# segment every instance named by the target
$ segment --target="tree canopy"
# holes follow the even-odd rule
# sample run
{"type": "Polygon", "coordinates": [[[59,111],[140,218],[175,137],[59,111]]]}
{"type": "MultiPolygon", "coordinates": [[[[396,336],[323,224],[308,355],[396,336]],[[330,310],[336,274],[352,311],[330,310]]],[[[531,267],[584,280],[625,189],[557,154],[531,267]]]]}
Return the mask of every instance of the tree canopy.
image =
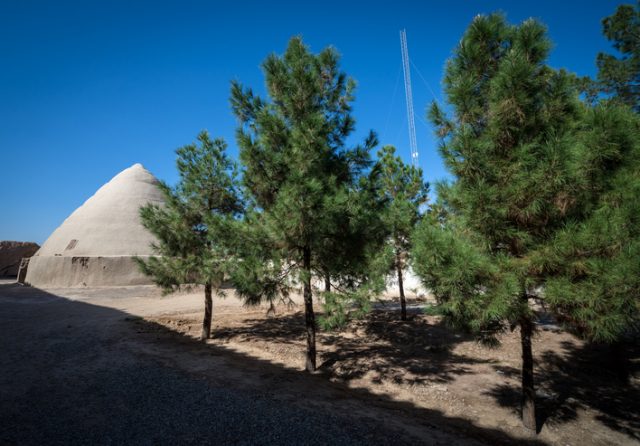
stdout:
{"type": "Polygon", "coordinates": [[[339,237],[349,244],[348,248],[358,250],[353,239],[343,239],[359,221],[354,217],[354,190],[370,163],[369,151],[377,142],[372,132],[362,146],[348,147],[345,142],[356,126],[350,110],[355,82],[339,69],[339,54],[332,48],[327,48],[316,55],[310,52],[299,37],[294,37],[282,56],[270,55],[262,65],[269,99],[263,99],[236,82],[232,83],[231,100],[232,108],[240,123],[237,136],[244,173],[244,184],[254,208],[251,232],[260,234],[260,242],[251,244],[253,259],[242,263],[236,278],[239,292],[252,302],[272,297],[281,292],[286,293],[293,282],[302,283],[305,305],[307,340],[306,370],[315,371],[315,317],[312,298],[312,275],[316,271],[331,275],[335,270],[331,265],[344,259],[326,248],[336,246],[335,239],[339,237]]]}
{"type": "Polygon", "coordinates": [[[454,116],[449,117],[434,102],[429,114],[443,140],[439,150],[455,179],[451,183],[438,185],[438,210],[417,230],[415,252],[417,272],[443,305],[443,310],[450,320],[491,340],[496,333],[511,326],[519,326],[523,353],[523,421],[528,428],[536,429],[531,341],[535,316],[530,301],[542,279],[532,265],[532,253],[546,244],[565,221],[574,202],[571,164],[576,120],[580,117],[581,109],[571,76],[550,68],[545,64],[551,44],[542,25],[532,19],[515,26],[508,24],[501,14],[475,17],[446,66],[444,88],[454,116]]]}
{"type": "Polygon", "coordinates": [[[420,206],[426,203],[428,190],[428,185],[423,181],[421,169],[404,163],[396,154],[394,146],[385,146],[378,153],[378,160],[376,164],[376,175],[378,199],[385,204],[380,213],[381,225],[387,232],[387,242],[380,251],[381,261],[387,265],[387,269],[379,272],[385,276],[391,273],[397,275],[401,306],[401,319],[406,321],[406,301],[404,293],[403,272],[409,265],[411,249],[411,236],[421,216],[420,206]]]}
{"type": "Polygon", "coordinates": [[[236,217],[241,214],[243,207],[237,179],[237,167],[226,155],[226,143],[220,139],[211,139],[204,130],[198,136],[198,143],[184,146],[176,150],[179,181],[175,187],[159,183],[165,198],[165,205],[148,204],[140,209],[142,224],[159,240],[152,245],[157,256],[136,259],[140,268],[167,292],[173,292],[184,286],[203,285],[205,296],[205,314],[203,322],[202,339],[210,338],[212,302],[212,288],[218,292],[230,273],[234,256],[227,243],[232,238],[236,217]]]}
{"type": "Polygon", "coordinates": [[[612,44],[615,50],[620,54],[616,56],[611,54],[599,53],[596,61],[598,69],[597,80],[597,87],[615,101],[632,107],[636,112],[640,112],[640,2],[633,5],[629,4],[619,5],[613,15],[606,17],[602,20],[603,34],[612,44]]]}

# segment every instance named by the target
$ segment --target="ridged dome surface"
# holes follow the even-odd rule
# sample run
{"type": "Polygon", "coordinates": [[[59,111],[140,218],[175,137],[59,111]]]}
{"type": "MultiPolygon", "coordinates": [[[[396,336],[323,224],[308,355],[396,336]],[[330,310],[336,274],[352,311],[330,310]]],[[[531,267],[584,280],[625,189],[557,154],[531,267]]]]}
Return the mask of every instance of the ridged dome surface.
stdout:
{"type": "Polygon", "coordinates": [[[72,213],[51,235],[36,254],[28,260],[25,283],[42,288],[91,287],[143,285],[152,284],[152,279],[143,274],[134,260],[134,256],[147,256],[153,254],[151,247],[154,237],[143,227],[139,213],[140,207],[148,203],[162,204],[164,200],[157,179],[140,164],[136,164],[121,172],[103,186],[81,206],[72,213]]]}
{"type": "Polygon", "coordinates": [[[163,196],[158,186],[158,180],[140,164],[135,164],[121,172],[103,186],[81,206],[72,213],[51,235],[36,254],[36,256],[61,256],[65,257],[82,256],[115,256],[152,255],[150,245],[155,238],[142,225],[139,213],[140,207],[148,203],[162,204],[163,196]]]}

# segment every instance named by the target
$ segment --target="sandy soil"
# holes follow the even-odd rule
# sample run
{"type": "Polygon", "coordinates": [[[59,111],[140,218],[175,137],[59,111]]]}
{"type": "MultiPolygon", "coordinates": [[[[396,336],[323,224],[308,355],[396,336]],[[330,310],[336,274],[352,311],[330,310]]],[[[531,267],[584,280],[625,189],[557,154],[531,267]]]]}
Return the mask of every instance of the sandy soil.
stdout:
{"type": "MultiPolygon", "coordinates": [[[[324,379],[391,400],[408,403],[406,412],[434,411],[452,421],[448,426],[454,429],[457,423],[463,430],[467,420],[473,426],[504,433],[509,438],[523,441],[532,438],[522,427],[519,418],[520,350],[518,330],[505,334],[498,348],[487,347],[446,327],[439,318],[413,311],[409,321],[401,322],[393,304],[373,311],[365,320],[354,321],[345,329],[335,333],[320,332],[318,337],[319,369],[324,379]]],[[[626,346],[629,362],[625,365],[630,374],[623,378],[618,373],[620,362],[609,348],[589,346],[552,325],[539,327],[534,343],[540,431],[536,439],[552,445],[619,445],[640,443],[640,353],[636,347],[626,346]]],[[[276,316],[267,316],[266,308],[240,308],[221,304],[214,313],[213,339],[208,344],[220,346],[294,370],[302,370],[305,347],[304,318],[301,308],[279,306],[276,316]]],[[[184,311],[137,321],[142,326],[148,321],[195,338],[200,334],[201,312],[184,311]]]]}
{"type": "MultiPolygon", "coordinates": [[[[98,312],[88,325],[95,333],[106,313],[110,319],[104,330],[104,354],[111,354],[113,344],[137,358],[150,358],[166,367],[207,381],[212,388],[237,389],[268,398],[288,407],[302,407],[368,426],[384,428],[384,432],[397,432],[398,443],[417,444],[481,444],[623,445],[640,443],[640,380],[638,373],[640,355],[636,346],[627,346],[629,376],[622,377],[612,371],[620,369],[608,349],[585,346],[567,333],[541,328],[534,343],[538,389],[540,433],[535,437],[522,428],[518,417],[519,387],[519,336],[517,332],[505,334],[499,348],[488,348],[445,327],[437,317],[426,316],[419,309],[422,302],[414,302],[409,321],[401,322],[395,304],[380,306],[365,319],[353,322],[344,330],[332,333],[318,332],[319,373],[311,376],[302,371],[304,347],[304,319],[300,306],[278,306],[275,317],[267,317],[267,307],[244,308],[231,291],[225,299],[214,299],[214,338],[204,344],[196,340],[200,332],[202,296],[198,291],[163,297],[154,287],[124,287],[119,288],[69,289],[47,290],[57,300],[109,309],[110,313],[98,312]]],[[[14,322],[22,311],[44,309],[43,301],[27,288],[12,289],[0,301],[12,307],[14,322]]]]}

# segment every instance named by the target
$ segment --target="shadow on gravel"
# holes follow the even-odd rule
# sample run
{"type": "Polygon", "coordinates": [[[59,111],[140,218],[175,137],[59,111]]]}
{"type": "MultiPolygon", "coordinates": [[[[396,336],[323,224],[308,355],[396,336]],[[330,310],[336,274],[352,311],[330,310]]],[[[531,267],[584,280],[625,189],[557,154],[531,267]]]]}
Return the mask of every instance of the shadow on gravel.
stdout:
{"type": "MultiPolygon", "coordinates": [[[[610,428],[623,433],[636,440],[640,440],[640,393],[637,386],[630,385],[631,377],[640,371],[640,348],[637,344],[631,343],[614,346],[586,344],[580,348],[569,342],[563,342],[561,351],[546,350],[536,364],[537,414],[539,429],[545,424],[558,425],[576,419],[578,415],[578,410],[590,408],[598,412],[597,419],[610,428]]],[[[520,389],[500,384],[489,392],[501,406],[511,408],[516,412],[520,411],[520,389]]],[[[519,378],[521,370],[510,367],[497,366],[493,368],[508,376],[519,378]]]]}
{"type": "MultiPolygon", "coordinates": [[[[237,388],[280,401],[284,410],[309,411],[314,414],[331,413],[334,407],[344,414],[348,407],[376,408],[384,417],[373,421],[355,410],[347,416],[346,425],[367,423],[371,430],[370,444],[382,444],[394,437],[398,443],[416,444],[383,422],[400,418],[411,425],[433,432],[447,432],[492,444],[544,445],[543,441],[516,439],[500,430],[481,428],[464,419],[448,417],[436,410],[420,408],[360,389],[352,389],[343,384],[330,382],[324,374],[310,375],[251,357],[213,343],[206,344],[159,324],[140,319],[118,310],[70,300],[36,289],[14,285],[0,285],[0,380],[2,400],[0,406],[0,443],[21,444],[54,441],[44,435],[53,435],[56,440],[74,439],[78,442],[89,442],[98,431],[101,439],[115,443],[149,442],[150,438],[145,430],[156,414],[136,411],[136,407],[146,399],[155,397],[154,392],[170,392],[156,411],[168,411],[168,425],[179,419],[196,417],[193,413],[185,413],[183,396],[178,388],[165,389],[161,388],[135,396],[115,388],[106,388],[107,383],[96,379],[101,373],[117,365],[117,358],[95,358],[105,351],[116,351],[111,343],[118,343],[107,334],[116,324],[134,341],[155,348],[158,367],[181,370],[181,379],[186,380],[198,375],[203,395],[209,387],[237,388]],[[236,369],[241,376],[228,381],[218,370],[222,365],[236,369]],[[73,365],[95,360],[96,368],[78,372],[73,365]],[[74,327],[89,324],[79,340],[74,327]],[[40,329],[39,318],[50,318],[45,328],[40,329]],[[181,366],[182,362],[197,365],[197,370],[181,366]],[[62,364],[67,368],[64,373],[58,372],[62,364]]],[[[464,358],[448,357],[448,361],[462,364],[447,365],[447,355],[456,336],[439,344],[424,344],[408,346],[421,328],[399,323],[393,330],[382,326],[390,321],[375,319],[359,328],[382,340],[395,339],[387,351],[381,350],[378,355],[388,354],[392,357],[414,352],[417,356],[411,367],[434,374],[443,366],[443,380],[449,374],[464,373],[464,358]]],[[[289,340],[297,330],[298,318],[272,319],[250,331],[246,336],[278,336],[289,340]]],[[[366,355],[359,351],[367,346],[357,345],[341,355],[351,355],[354,362],[366,355]]],[[[141,347],[133,356],[141,363],[150,354],[141,347]]],[[[195,438],[193,432],[181,432],[177,429],[177,439],[195,438]]],[[[157,441],[167,444],[174,438],[167,436],[157,441]]],[[[215,407],[200,407],[210,414],[215,407]]],[[[281,437],[281,444],[292,443],[281,437]]],[[[154,384],[151,376],[147,384],[154,384]]],[[[421,327],[430,330],[438,327],[421,327]]]]}
{"type": "MultiPolygon", "coordinates": [[[[446,383],[454,379],[456,375],[471,373],[469,365],[487,362],[452,352],[455,345],[472,338],[454,332],[440,323],[434,325],[423,319],[411,317],[406,321],[401,321],[395,312],[383,311],[373,311],[365,319],[353,322],[340,334],[321,332],[318,337],[318,342],[324,345],[334,345],[337,351],[323,354],[319,368],[326,375],[344,381],[360,378],[367,373],[374,372],[373,382],[392,381],[398,384],[446,383]]],[[[300,312],[265,319],[259,318],[247,321],[247,326],[217,329],[214,334],[216,339],[227,340],[269,340],[285,344],[295,342],[301,344],[305,343],[304,315],[300,312]]]]}

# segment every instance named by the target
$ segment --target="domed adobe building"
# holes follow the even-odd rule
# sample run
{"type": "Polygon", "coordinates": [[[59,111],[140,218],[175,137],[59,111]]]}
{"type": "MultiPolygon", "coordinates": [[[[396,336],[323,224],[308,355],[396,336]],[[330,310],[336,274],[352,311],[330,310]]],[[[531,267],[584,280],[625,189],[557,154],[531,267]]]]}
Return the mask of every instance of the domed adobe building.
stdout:
{"type": "Polygon", "coordinates": [[[156,178],[140,164],[136,164],[119,173],[69,216],[50,236],[29,262],[25,282],[33,286],[45,288],[88,286],[117,286],[151,284],[151,280],[140,272],[133,258],[153,255],[151,245],[155,239],[142,225],[139,213],[140,207],[148,203],[162,204],[164,200],[156,178]]]}

